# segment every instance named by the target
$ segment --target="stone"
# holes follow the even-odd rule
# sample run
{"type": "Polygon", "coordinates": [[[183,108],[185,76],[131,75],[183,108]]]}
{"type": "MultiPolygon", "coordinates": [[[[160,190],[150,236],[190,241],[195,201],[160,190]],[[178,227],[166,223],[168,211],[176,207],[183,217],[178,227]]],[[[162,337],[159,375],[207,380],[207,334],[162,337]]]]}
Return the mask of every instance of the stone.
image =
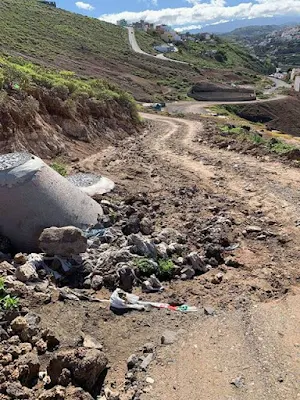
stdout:
{"type": "Polygon", "coordinates": [[[40,363],[36,352],[31,352],[24,355],[23,355],[18,359],[17,364],[19,371],[19,379],[23,386],[24,385],[30,387],[33,383],[34,380],[38,379],[38,376],[40,367],[40,363]]]}
{"type": "Polygon", "coordinates": [[[180,243],[182,244],[186,242],[186,238],[178,231],[172,228],[164,228],[157,236],[157,238],[162,242],[164,242],[168,244],[168,245],[172,243],[180,243]]]}
{"type": "Polygon", "coordinates": [[[64,400],[94,400],[92,396],[81,388],[72,386],[68,386],[66,390],[66,394],[64,400]]]}
{"type": "Polygon", "coordinates": [[[222,257],[223,249],[221,245],[210,243],[205,246],[205,255],[207,259],[215,258],[218,262],[219,264],[223,263],[223,255],[222,257]]]}
{"type": "Polygon", "coordinates": [[[69,385],[70,384],[72,380],[71,377],[71,373],[67,368],[63,368],[60,375],[58,379],[58,384],[65,387],[69,385]]]}
{"type": "Polygon", "coordinates": [[[186,258],[187,258],[187,262],[191,265],[195,272],[198,272],[203,273],[207,272],[207,268],[206,265],[201,257],[197,252],[192,252],[188,254],[186,258]]]}
{"type": "Polygon", "coordinates": [[[119,287],[126,292],[130,292],[132,291],[135,280],[135,275],[131,267],[126,264],[121,263],[117,265],[119,278],[119,287]]]}
{"type": "Polygon", "coordinates": [[[247,233],[260,233],[262,230],[262,228],[258,226],[247,226],[245,230],[246,230],[247,233]]]}
{"type": "Polygon", "coordinates": [[[244,265],[232,257],[227,257],[225,260],[225,265],[231,267],[236,268],[243,267],[244,265]]]}
{"type": "Polygon", "coordinates": [[[109,388],[105,388],[104,390],[105,398],[108,400],[120,400],[120,393],[118,391],[114,391],[109,388]]]}
{"type": "Polygon", "coordinates": [[[89,335],[84,335],[83,338],[83,347],[90,348],[99,349],[100,351],[103,347],[101,343],[100,343],[95,339],[89,335]]]}
{"type": "Polygon", "coordinates": [[[25,263],[17,268],[15,272],[15,276],[19,281],[24,283],[36,281],[38,278],[38,276],[35,268],[29,263],[25,263]]]}
{"type": "Polygon", "coordinates": [[[42,251],[49,255],[59,255],[65,257],[70,257],[73,255],[78,255],[87,251],[87,240],[82,231],[78,228],[71,226],[67,227],[61,227],[63,228],[53,227],[44,229],[39,239],[39,246],[42,251]]]}
{"type": "Polygon", "coordinates": [[[161,344],[164,345],[170,345],[174,343],[177,339],[177,333],[173,331],[169,330],[165,330],[161,337],[161,344]]]}
{"type": "Polygon", "coordinates": [[[42,338],[46,341],[47,345],[47,349],[50,351],[52,351],[58,347],[60,343],[60,341],[58,337],[51,331],[47,329],[42,332],[42,338]]]}
{"type": "Polygon", "coordinates": [[[205,306],[204,309],[204,314],[207,315],[211,316],[215,314],[215,309],[213,307],[209,306],[205,306]]]}
{"type": "Polygon", "coordinates": [[[156,245],[157,254],[160,259],[168,259],[168,255],[167,251],[168,249],[168,245],[165,243],[163,242],[156,245]]]}
{"type": "Polygon", "coordinates": [[[141,220],[140,227],[140,229],[142,233],[142,234],[147,235],[151,235],[153,233],[154,229],[153,225],[150,219],[145,217],[141,220]]]}
{"type": "Polygon", "coordinates": [[[32,398],[32,391],[26,387],[22,386],[20,382],[9,382],[7,385],[6,391],[7,395],[11,396],[12,399],[28,399],[32,398]]]}
{"type": "Polygon", "coordinates": [[[103,277],[99,275],[96,275],[92,277],[91,284],[91,288],[94,290],[100,290],[102,288],[103,284],[103,277]]]}
{"type": "Polygon", "coordinates": [[[66,396],[66,392],[65,394],[66,389],[64,387],[60,386],[56,386],[52,388],[53,389],[43,391],[38,398],[38,400],[65,400],[66,396]]]}
{"type": "Polygon", "coordinates": [[[211,282],[211,283],[216,284],[220,284],[222,281],[224,276],[223,273],[219,272],[221,273],[218,273],[214,276],[212,277],[211,282]]]}
{"type": "Polygon", "coordinates": [[[35,291],[43,293],[46,293],[49,286],[49,282],[47,281],[48,280],[44,281],[35,285],[35,291]]]}
{"type": "Polygon", "coordinates": [[[9,336],[5,329],[0,326],[0,341],[3,341],[8,339],[9,337],[9,336]]]}
{"type": "Polygon", "coordinates": [[[25,354],[31,352],[32,350],[32,344],[30,343],[21,343],[19,346],[19,348],[21,352],[21,354],[25,354]]]}
{"type": "Polygon", "coordinates": [[[133,234],[128,237],[128,243],[131,247],[131,252],[138,255],[155,259],[157,258],[157,251],[155,246],[153,242],[148,240],[143,239],[140,235],[133,234]]]}
{"type": "Polygon", "coordinates": [[[149,342],[145,344],[144,344],[142,349],[143,351],[143,353],[153,353],[155,351],[155,347],[156,347],[154,343],[153,342],[149,342]]]}
{"type": "Polygon", "coordinates": [[[240,376],[235,378],[231,381],[231,384],[235,386],[235,387],[239,389],[242,388],[245,384],[245,382],[244,377],[240,376]]]}
{"type": "Polygon", "coordinates": [[[15,270],[15,268],[9,262],[5,261],[4,261],[0,263],[0,276],[5,276],[14,274],[15,270]]]}
{"type": "Polygon", "coordinates": [[[29,328],[29,324],[25,317],[19,316],[18,317],[14,319],[11,323],[11,327],[13,331],[13,332],[18,333],[23,331],[29,328]]]}
{"type": "Polygon", "coordinates": [[[14,257],[14,262],[17,264],[22,265],[26,263],[27,262],[27,258],[25,254],[21,253],[17,253],[14,257]]]}
{"type": "Polygon", "coordinates": [[[141,364],[141,369],[144,371],[146,371],[151,362],[153,361],[154,355],[153,353],[149,353],[143,360],[141,364]]]}
{"type": "Polygon", "coordinates": [[[132,369],[136,367],[138,363],[138,358],[135,354],[131,354],[133,355],[130,355],[127,361],[127,365],[128,369],[132,369]]]}
{"type": "Polygon", "coordinates": [[[36,348],[37,348],[38,354],[44,354],[47,350],[47,344],[43,339],[39,339],[35,344],[36,348]]]}
{"type": "Polygon", "coordinates": [[[153,384],[155,382],[153,378],[149,377],[146,378],[146,383],[151,384],[153,384]]]}
{"type": "Polygon", "coordinates": [[[185,267],[181,270],[181,274],[180,278],[183,280],[186,280],[191,279],[195,276],[195,272],[193,268],[189,267],[185,267]]]}
{"type": "Polygon", "coordinates": [[[171,243],[171,244],[167,246],[167,251],[168,255],[173,256],[171,255],[177,254],[175,255],[180,255],[182,254],[184,250],[184,246],[182,244],[176,243],[171,243]]]}
{"type": "Polygon", "coordinates": [[[140,220],[137,215],[131,215],[128,220],[122,228],[122,231],[124,235],[128,236],[132,234],[137,234],[140,230],[140,220]]]}
{"type": "Polygon", "coordinates": [[[47,371],[51,379],[52,384],[57,384],[62,371],[65,368],[71,372],[72,380],[73,384],[81,386],[82,388],[91,393],[99,383],[101,375],[106,369],[108,360],[102,351],[95,349],[89,349],[82,347],[74,349],[62,350],[55,353],[55,354],[50,361],[47,371]]]}

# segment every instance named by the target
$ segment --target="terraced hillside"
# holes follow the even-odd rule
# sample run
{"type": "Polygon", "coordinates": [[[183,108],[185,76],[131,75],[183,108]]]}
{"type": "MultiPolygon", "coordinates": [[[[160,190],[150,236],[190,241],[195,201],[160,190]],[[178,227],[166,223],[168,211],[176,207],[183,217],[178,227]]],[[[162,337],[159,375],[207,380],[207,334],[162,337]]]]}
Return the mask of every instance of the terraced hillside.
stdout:
{"type": "MultiPolygon", "coordinates": [[[[176,65],[133,53],[128,44],[127,31],[120,27],[87,17],[44,5],[35,0],[1,0],[0,5],[0,50],[8,54],[21,55],[33,62],[56,67],[60,69],[73,71],[85,77],[97,77],[106,78],[120,85],[123,89],[132,93],[136,99],[143,101],[154,101],[158,99],[179,99],[184,97],[191,84],[199,80],[199,75],[214,80],[236,81],[240,79],[241,75],[232,74],[229,68],[227,71],[216,69],[200,69],[196,66],[182,65],[176,65]]],[[[145,34],[142,39],[141,45],[151,46],[152,38],[145,34]]],[[[249,75],[245,75],[243,79],[250,80],[249,75]]]]}

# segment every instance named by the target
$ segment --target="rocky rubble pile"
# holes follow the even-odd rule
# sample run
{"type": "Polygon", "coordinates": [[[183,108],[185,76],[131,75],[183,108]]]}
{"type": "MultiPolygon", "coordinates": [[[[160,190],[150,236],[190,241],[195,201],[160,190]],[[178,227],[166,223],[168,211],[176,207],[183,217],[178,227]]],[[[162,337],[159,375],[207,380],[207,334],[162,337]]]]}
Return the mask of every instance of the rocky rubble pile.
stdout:
{"type": "Polygon", "coordinates": [[[18,399],[46,400],[57,399],[77,399],[86,400],[93,399],[92,395],[99,393],[102,382],[101,374],[106,370],[107,360],[101,350],[94,348],[80,347],[73,349],[59,349],[60,341],[53,332],[39,327],[40,317],[33,313],[25,311],[6,313],[5,318],[0,327],[0,396],[1,400],[18,399]]]}
{"type": "MultiPolygon", "coordinates": [[[[170,227],[156,228],[153,222],[160,213],[159,204],[150,202],[145,195],[135,196],[117,204],[113,201],[101,200],[104,215],[100,217],[97,224],[84,232],[74,227],[48,228],[43,231],[39,240],[40,253],[25,254],[16,252],[12,249],[8,239],[2,237],[0,241],[0,276],[4,277],[7,293],[11,296],[17,296],[20,304],[19,310],[12,313],[4,312],[0,315],[0,366],[0,399],[80,399],[85,400],[93,398],[101,393],[101,389],[108,362],[100,346],[96,346],[92,340],[83,341],[80,346],[70,349],[59,348],[59,339],[52,333],[39,327],[40,318],[26,309],[27,304],[43,304],[51,302],[53,296],[59,292],[58,300],[98,300],[92,296],[94,291],[100,290],[103,286],[112,290],[118,287],[127,292],[131,291],[135,285],[141,286],[145,292],[155,292],[163,289],[160,281],[175,279],[186,280],[193,278],[223,264],[234,267],[241,266],[231,257],[224,257],[233,247],[230,236],[232,220],[219,216],[212,217],[199,226],[186,222],[184,228],[187,233],[190,225],[190,237],[170,227]]],[[[129,369],[127,378],[129,394],[137,372],[145,370],[146,363],[154,357],[154,351],[146,351],[129,369]]],[[[220,273],[214,277],[214,283],[221,283],[222,277],[220,273]]],[[[104,393],[102,387],[103,399],[113,399],[112,394],[104,393]]],[[[134,394],[130,398],[135,399],[139,398],[134,394]]]]}

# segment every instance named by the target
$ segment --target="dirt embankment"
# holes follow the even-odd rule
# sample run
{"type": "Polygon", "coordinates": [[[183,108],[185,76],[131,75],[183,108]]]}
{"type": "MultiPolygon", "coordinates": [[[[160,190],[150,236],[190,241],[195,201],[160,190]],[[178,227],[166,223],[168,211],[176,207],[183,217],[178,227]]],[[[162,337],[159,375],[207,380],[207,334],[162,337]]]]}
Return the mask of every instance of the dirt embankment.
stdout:
{"type": "Polygon", "coordinates": [[[239,116],[250,121],[266,123],[267,128],[281,131],[294,136],[300,136],[300,122],[299,118],[300,102],[300,95],[294,94],[293,96],[289,96],[283,99],[270,102],[264,102],[252,104],[235,105],[227,106],[239,116]]]}
{"type": "Polygon", "coordinates": [[[132,104],[126,104],[117,100],[111,100],[103,102],[88,98],[82,97],[75,99],[68,98],[56,91],[37,88],[29,93],[21,92],[8,93],[3,92],[0,104],[0,135],[1,153],[25,150],[45,159],[50,159],[59,156],[71,156],[83,154],[93,151],[135,132],[138,128],[138,119],[132,104]]]}

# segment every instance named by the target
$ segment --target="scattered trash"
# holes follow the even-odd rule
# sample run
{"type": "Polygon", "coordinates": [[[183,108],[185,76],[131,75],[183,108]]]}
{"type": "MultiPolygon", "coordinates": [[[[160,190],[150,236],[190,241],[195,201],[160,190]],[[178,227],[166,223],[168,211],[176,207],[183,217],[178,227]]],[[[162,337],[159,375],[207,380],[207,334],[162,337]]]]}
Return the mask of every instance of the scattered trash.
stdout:
{"type": "Polygon", "coordinates": [[[199,310],[195,307],[186,305],[177,306],[173,306],[167,303],[149,302],[139,300],[139,297],[135,295],[127,293],[120,289],[116,289],[112,294],[110,300],[111,308],[116,310],[123,311],[134,309],[142,311],[151,307],[161,309],[167,309],[172,311],[189,312],[195,312],[199,310]]]}
{"type": "Polygon", "coordinates": [[[224,250],[227,252],[229,252],[237,249],[241,246],[240,245],[239,243],[234,243],[236,244],[232,244],[232,245],[225,248],[224,250]]]}

